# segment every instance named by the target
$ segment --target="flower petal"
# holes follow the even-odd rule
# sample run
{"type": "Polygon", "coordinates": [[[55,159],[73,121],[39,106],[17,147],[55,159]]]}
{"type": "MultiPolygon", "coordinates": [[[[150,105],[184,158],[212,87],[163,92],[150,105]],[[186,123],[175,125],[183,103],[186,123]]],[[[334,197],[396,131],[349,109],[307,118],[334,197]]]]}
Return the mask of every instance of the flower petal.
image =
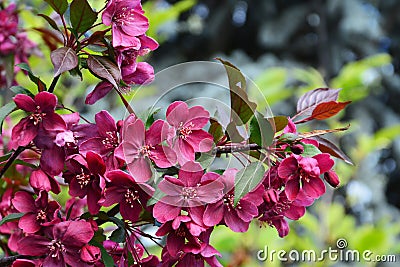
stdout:
{"type": "Polygon", "coordinates": [[[106,96],[113,88],[113,86],[111,83],[104,81],[103,81],[96,85],[96,86],[93,90],[93,91],[89,93],[86,97],[85,102],[85,104],[92,105],[102,98],[106,96]]]}
{"type": "Polygon", "coordinates": [[[179,127],[181,123],[185,123],[187,120],[189,115],[189,111],[188,107],[186,103],[181,101],[176,101],[169,105],[166,112],[166,117],[169,124],[176,127],[179,127]]]}
{"type": "Polygon", "coordinates": [[[34,112],[36,109],[37,104],[35,102],[32,98],[24,94],[17,94],[13,99],[18,108],[28,112],[34,112]]]}

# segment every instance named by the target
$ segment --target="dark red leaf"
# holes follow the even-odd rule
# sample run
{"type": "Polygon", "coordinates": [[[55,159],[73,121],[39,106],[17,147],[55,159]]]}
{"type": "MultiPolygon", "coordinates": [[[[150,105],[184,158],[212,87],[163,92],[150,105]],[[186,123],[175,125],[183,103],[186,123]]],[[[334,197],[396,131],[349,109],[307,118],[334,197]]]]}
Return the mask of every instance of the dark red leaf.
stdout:
{"type": "Polygon", "coordinates": [[[319,144],[319,148],[321,152],[330,154],[331,155],[337,158],[341,159],[345,162],[351,165],[354,165],[350,158],[339,148],[334,144],[330,141],[324,138],[317,136],[313,136],[315,137],[310,138],[316,140],[319,144]]]}
{"type": "Polygon", "coordinates": [[[61,47],[51,52],[51,60],[54,66],[54,77],[55,77],[61,74],[66,71],[73,69],[78,66],[78,58],[74,50],[68,47],[61,47]]]}
{"type": "Polygon", "coordinates": [[[313,111],[311,117],[312,119],[323,120],[331,117],[335,115],[346,107],[352,101],[343,102],[329,101],[331,102],[326,102],[318,104],[313,111]]]}
{"type": "Polygon", "coordinates": [[[70,18],[72,26],[74,30],[79,33],[83,33],[87,31],[95,22],[97,19],[97,13],[93,11],[93,10],[87,1],[88,0],[73,0],[70,6],[70,18]]]}
{"type": "Polygon", "coordinates": [[[299,99],[297,103],[297,113],[300,115],[310,117],[314,109],[318,104],[331,101],[337,101],[338,97],[338,95],[341,89],[319,88],[313,90],[308,92],[301,97],[299,99]]]}
{"type": "Polygon", "coordinates": [[[45,0],[45,2],[46,2],[52,7],[55,12],[61,15],[64,14],[68,7],[68,4],[67,0],[45,0]]]}
{"type": "Polygon", "coordinates": [[[114,87],[118,89],[118,85],[120,81],[122,78],[119,68],[111,61],[108,58],[100,56],[93,55],[89,55],[87,62],[88,68],[96,75],[110,82],[114,87]]]}
{"type": "Polygon", "coordinates": [[[271,125],[274,125],[275,129],[274,128],[275,132],[278,132],[282,130],[287,126],[288,122],[288,118],[285,116],[277,116],[273,117],[267,119],[270,121],[271,125]]]}

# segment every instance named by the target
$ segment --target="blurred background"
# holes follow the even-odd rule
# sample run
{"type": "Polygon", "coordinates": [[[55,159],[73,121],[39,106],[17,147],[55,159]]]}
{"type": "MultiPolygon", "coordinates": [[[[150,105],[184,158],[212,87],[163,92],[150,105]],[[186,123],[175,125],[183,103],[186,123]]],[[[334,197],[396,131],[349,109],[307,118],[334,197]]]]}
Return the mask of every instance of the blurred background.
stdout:
{"type": "MultiPolygon", "coordinates": [[[[336,241],[340,238],[347,239],[348,249],[370,250],[376,255],[395,255],[400,263],[400,137],[400,0],[348,0],[344,1],[326,0],[301,1],[297,0],[185,0],[179,1],[151,0],[142,1],[151,25],[148,33],[160,43],[160,48],[146,58],[154,67],[156,72],[176,64],[191,61],[214,61],[214,57],[220,57],[233,63],[258,86],[248,87],[249,95],[255,95],[260,89],[275,115],[290,115],[295,113],[296,102],[299,96],[309,90],[320,87],[342,88],[340,100],[353,102],[346,110],[323,124],[304,126],[314,128],[341,127],[351,123],[350,129],[344,133],[329,135],[330,139],[338,143],[354,163],[354,167],[338,160],[336,169],[341,181],[339,189],[331,190],[311,207],[302,219],[292,223],[289,235],[281,240],[275,230],[254,224],[246,234],[236,234],[222,227],[213,232],[213,245],[223,253],[223,266],[399,266],[395,263],[315,262],[304,263],[271,261],[262,262],[256,259],[257,251],[266,248],[276,250],[296,250],[314,249],[318,251],[331,247],[336,250],[336,241]]],[[[69,92],[59,95],[65,105],[74,107],[91,119],[97,110],[106,109],[115,114],[124,114],[119,99],[112,95],[90,108],[83,107],[83,99],[97,81],[87,75],[82,83],[81,79],[63,78],[62,84],[69,92]]],[[[45,80],[51,80],[52,70],[41,69],[41,56],[31,59],[31,68],[45,80]]],[[[42,19],[35,16],[35,10],[26,9],[21,15],[37,27],[45,25],[42,19]]],[[[146,100],[156,95],[156,91],[148,88],[134,98],[145,106],[146,100]]],[[[169,96],[168,100],[189,99],[191,93],[179,91],[169,96]]],[[[209,97],[215,91],[205,88],[199,93],[209,97]]],[[[41,32],[33,31],[29,35],[34,39],[39,40],[41,32]]],[[[33,1],[38,10],[45,5],[40,1],[33,1]]],[[[29,84],[23,76],[19,76],[18,82],[29,84]]],[[[48,54],[50,50],[42,46],[42,53],[48,54]]],[[[104,3],[92,2],[100,8],[104,3]]]]}

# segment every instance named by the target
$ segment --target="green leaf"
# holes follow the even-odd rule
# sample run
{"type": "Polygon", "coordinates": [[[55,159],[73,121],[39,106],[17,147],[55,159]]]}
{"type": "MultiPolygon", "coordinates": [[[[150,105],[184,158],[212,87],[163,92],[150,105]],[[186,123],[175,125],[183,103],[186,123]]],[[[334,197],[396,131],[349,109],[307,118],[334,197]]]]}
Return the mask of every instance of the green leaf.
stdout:
{"type": "Polygon", "coordinates": [[[48,90],[45,84],[41,79],[34,75],[28,64],[24,63],[19,63],[21,64],[17,64],[17,66],[24,70],[28,72],[28,75],[31,81],[33,82],[37,85],[39,92],[48,90]]]}
{"type": "Polygon", "coordinates": [[[213,136],[214,142],[214,143],[218,143],[224,135],[223,127],[222,126],[216,119],[212,118],[210,118],[210,126],[208,132],[213,136]]]}
{"type": "Polygon", "coordinates": [[[68,4],[67,0],[45,0],[45,2],[46,2],[52,7],[55,12],[61,15],[64,14],[68,7],[68,4]]]}
{"type": "Polygon", "coordinates": [[[24,94],[29,96],[33,98],[34,96],[31,91],[28,90],[28,89],[21,86],[13,86],[11,87],[10,88],[10,89],[13,93],[18,94],[24,94]]]}
{"type": "Polygon", "coordinates": [[[119,227],[115,230],[114,230],[109,238],[111,240],[118,243],[121,243],[125,241],[125,229],[121,227],[119,227]]]}
{"type": "Polygon", "coordinates": [[[238,172],[235,177],[235,185],[234,192],[235,194],[234,205],[236,205],[242,197],[253,190],[262,180],[264,176],[265,169],[262,163],[258,162],[253,162],[238,172]]]}
{"type": "Polygon", "coordinates": [[[114,261],[113,259],[108,253],[102,244],[92,239],[89,243],[90,244],[99,248],[101,252],[102,261],[103,261],[105,267],[114,267],[114,261]]]}
{"type": "Polygon", "coordinates": [[[49,24],[52,28],[58,31],[60,31],[60,30],[57,25],[55,21],[51,18],[48,16],[44,14],[38,14],[38,16],[43,17],[49,24]]]}
{"type": "Polygon", "coordinates": [[[285,133],[281,135],[278,140],[281,142],[292,142],[296,140],[296,139],[300,137],[299,136],[293,133],[285,133]]]}
{"type": "Polygon", "coordinates": [[[236,125],[232,120],[227,126],[226,130],[226,134],[231,142],[238,143],[244,140],[243,136],[240,134],[236,125]]]}
{"type": "Polygon", "coordinates": [[[19,219],[25,214],[23,213],[14,213],[10,214],[4,217],[0,222],[0,226],[6,223],[18,220],[19,219]]]}
{"type": "Polygon", "coordinates": [[[300,154],[304,157],[312,157],[318,154],[322,153],[317,147],[311,144],[306,144],[302,143],[304,150],[302,154],[300,154]]]}
{"type": "Polygon", "coordinates": [[[106,240],[106,236],[104,234],[104,229],[100,227],[99,227],[97,231],[94,232],[94,236],[93,236],[92,240],[97,242],[100,243],[101,243],[106,240]]]}
{"type": "Polygon", "coordinates": [[[115,217],[109,217],[109,220],[113,222],[113,223],[119,227],[123,228],[125,227],[125,223],[120,219],[115,217]]]}
{"type": "Polygon", "coordinates": [[[148,115],[147,113],[145,127],[148,128],[153,124],[155,120],[154,115],[158,113],[161,109],[162,108],[157,108],[153,110],[149,110],[148,115]]]}
{"type": "Polygon", "coordinates": [[[230,90],[231,108],[231,119],[239,126],[247,123],[252,117],[257,106],[256,103],[250,101],[247,94],[246,89],[246,80],[244,76],[236,66],[227,61],[217,58],[224,66],[226,70],[228,77],[230,90]]]}
{"type": "Polygon", "coordinates": [[[2,128],[4,119],[11,113],[15,110],[16,110],[16,105],[14,101],[10,102],[0,108],[0,133],[2,132],[2,128]]]}
{"type": "Polygon", "coordinates": [[[262,147],[267,147],[272,143],[275,133],[273,129],[271,124],[268,119],[264,118],[262,114],[257,111],[253,117],[250,122],[250,136],[249,140],[251,143],[255,143],[262,147]]]}
{"type": "Polygon", "coordinates": [[[165,196],[165,193],[161,191],[158,187],[157,185],[155,188],[155,191],[153,195],[148,201],[146,205],[149,206],[156,204],[161,198],[165,196]]]}
{"type": "Polygon", "coordinates": [[[93,11],[87,0],[73,0],[70,7],[70,18],[72,26],[75,31],[79,33],[83,33],[87,31],[95,22],[97,19],[97,13],[93,11]]]}
{"type": "Polygon", "coordinates": [[[274,124],[275,130],[275,132],[278,132],[284,129],[288,124],[288,118],[285,116],[274,116],[276,117],[268,118],[271,124],[274,124]]]}
{"type": "Polygon", "coordinates": [[[13,152],[9,152],[5,154],[4,155],[0,156],[0,163],[1,163],[8,160],[11,156],[12,154],[13,156],[13,152]]]}

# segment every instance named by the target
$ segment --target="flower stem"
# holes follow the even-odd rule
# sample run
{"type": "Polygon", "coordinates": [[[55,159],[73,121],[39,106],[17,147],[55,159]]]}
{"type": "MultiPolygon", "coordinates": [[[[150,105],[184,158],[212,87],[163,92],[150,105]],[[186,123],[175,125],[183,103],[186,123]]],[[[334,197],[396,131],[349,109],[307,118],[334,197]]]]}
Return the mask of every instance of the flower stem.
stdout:
{"type": "Polygon", "coordinates": [[[118,89],[116,90],[122,101],[124,105],[130,114],[134,114],[136,117],[136,115],[134,111],[130,105],[119,90],[118,89]]]}
{"type": "Polygon", "coordinates": [[[12,164],[17,157],[27,148],[23,146],[19,146],[14,152],[13,154],[8,160],[5,164],[3,168],[0,171],[0,178],[1,178],[12,164]]]}
{"type": "Polygon", "coordinates": [[[48,90],[49,93],[53,93],[53,92],[58,81],[60,77],[60,75],[59,75],[55,77],[54,77],[50,86],[48,90]]]}
{"type": "Polygon", "coordinates": [[[262,149],[260,148],[262,147],[257,144],[230,144],[228,145],[220,146],[216,146],[212,151],[213,154],[226,154],[231,153],[244,151],[257,150],[262,149]]]}

